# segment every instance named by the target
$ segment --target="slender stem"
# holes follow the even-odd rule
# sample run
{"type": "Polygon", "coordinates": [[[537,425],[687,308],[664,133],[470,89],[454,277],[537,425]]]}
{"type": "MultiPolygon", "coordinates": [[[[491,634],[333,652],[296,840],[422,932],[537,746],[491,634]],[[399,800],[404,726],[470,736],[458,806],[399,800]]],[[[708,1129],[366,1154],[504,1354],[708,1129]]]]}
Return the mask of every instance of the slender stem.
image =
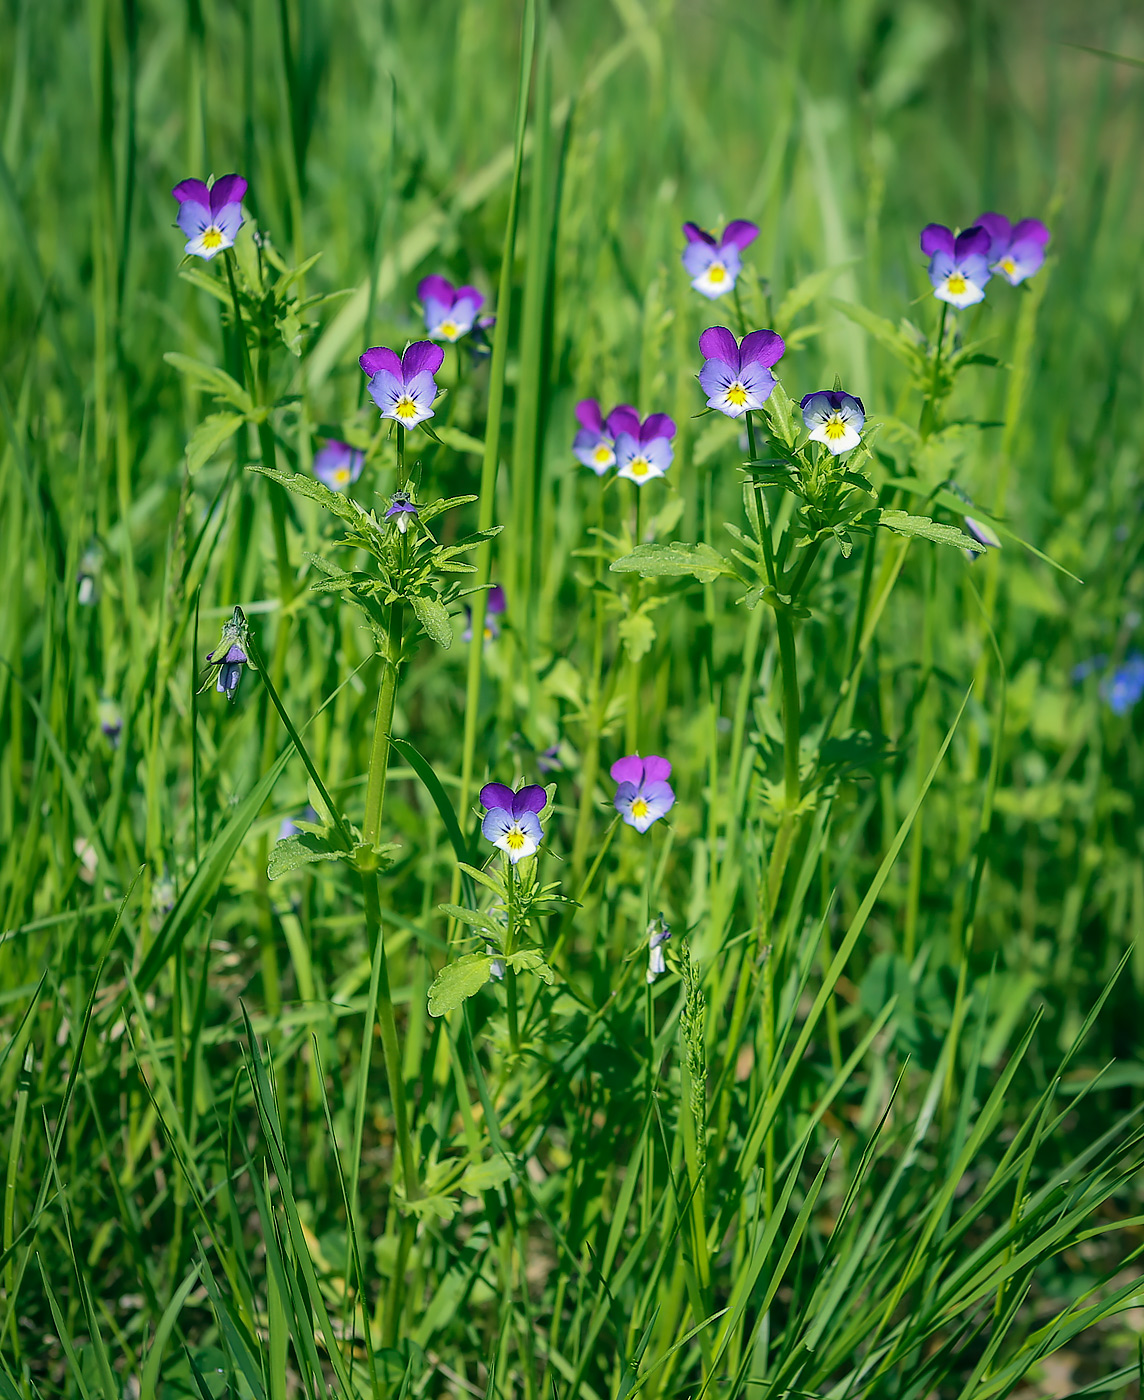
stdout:
{"type": "Polygon", "coordinates": [[[517,978],[514,970],[506,959],[515,951],[515,941],[517,917],[516,899],[517,875],[515,866],[506,858],[506,881],[508,893],[507,922],[505,945],[506,961],[505,968],[505,982],[508,1024],[511,1056],[514,1062],[519,1055],[520,1045],[517,978]]]}
{"type": "Polygon", "coordinates": [[[390,605],[386,630],[387,638],[374,729],[367,783],[363,835],[366,842],[376,846],[379,842],[385,794],[392,722],[395,703],[403,624],[403,603],[399,600],[390,605]]]}
{"type": "Polygon", "coordinates": [[[923,439],[927,438],[932,432],[936,422],[936,411],[938,384],[949,304],[943,301],[940,319],[930,390],[923,404],[919,426],[919,431],[923,439]]]}
{"type": "Polygon", "coordinates": [[[402,425],[396,424],[396,433],[397,475],[397,490],[401,491],[405,489],[407,478],[405,462],[405,429],[402,425]]]}
{"type": "Polygon", "coordinates": [[[800,799],[799,752],[801,732],[800,705],[795,642],[792,617],[788,608],[780,605],[775,612],[783,685],[784,771],[784,782],[786,806],[793,811],[800,799]]]}

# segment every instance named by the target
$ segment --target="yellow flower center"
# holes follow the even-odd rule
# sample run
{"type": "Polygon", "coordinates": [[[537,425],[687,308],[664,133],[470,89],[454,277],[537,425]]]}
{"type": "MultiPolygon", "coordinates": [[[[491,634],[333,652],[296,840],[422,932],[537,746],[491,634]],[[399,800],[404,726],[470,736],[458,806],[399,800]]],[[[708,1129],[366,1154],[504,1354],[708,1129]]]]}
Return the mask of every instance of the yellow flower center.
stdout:
{"type": "Polygon", "coordinates": [[[964,275],[958,271],[950,272],[947,282],[947,290],[954,295],[962,295],[968,290],[968,282],[964,275]]]}
{"type": "Polygon", "coordinates": [[[450,341],[455,341],[459,333],[459,328],[456,322],[452,320],[446,320],[441,323],[439,327],[440,334],[450,341]]]}
{"type": "Polygon", "coordinates": [[[642,818],[648,815],[649,811],[649,807],[647,801],[642,797],[637,797],[632,801],[631,812],[632,817],[642,818]]]}
{"type": "Polygon", "coordinates": [[[594,451],[594,460],[600,465],[607,465],[610,463],[612,456],[611,450],[604,444],[600,444],[594,451]]]}
{"type": "Polygon", "coordinates": [[[645,457],[636,457],[631,462],[629,466],[630,474],[635,478],[642,478],[647,475],[650,469],[650,464],[645,457]]]}
{"type": "Polygon", "coordinates": [[[1015,275],[1017,270],[1015,262],[1013,258],[1007,256],[1000,261],[1000,268],[1009,276],[1015,275]]]}
{"type": "Polygon", "coordinates": [[[213,250],[220,248],[223,242],[223,234],[219,228],[212,226],[205,230],[202,235],[202,244],[204,249],[213,250]]]}
{"type": "Polygon", "coordinates": [[[486,641],[491,640],[496,636],[492,628],[486,623],[483,632],[484,638],[486,641]]]}
{"type": "Polygon", "coordinates": [[[839,413],[834,413],[824,425],[824,431],[827,438],[833,441],[838,441],[846,436],[848,426],[839,413]]]}
{"type": "Polygon", "coordinates": [[[521,850],[525,844],[526,839],[524,834],[518,827],[514,827],[506,833],[506,842],[510,851],[515,852],[521,850]]]}
{"type": "Polygon", "coordinates": [[[747,398],[747,391],[741,383],[737,381],[726,390],[726,397],[729,404],[735,407],[742,407],[746,404],[747,398]]]}
{"type": "Polygon", "coordinates": [[[720,283],[726,279],[727,275],[726,269],[719,263],[715,262],[710,267],[708,273],[708,280],[715,284],[720,283]]]}
{"type": "Polygon", "coordinates": [[[348,468],[344,467],[336,468],[333,474],[335,482],[340,485],[348,483],[350,479],[350,472],[348,468]]]}
{"type": "Polygon", "coordinates": [[[401,397],[395,405],[393,411],[396,417],[400,419],[411,419],[417,416],[417,406],[410,396],[406,394],[401,397]]]}

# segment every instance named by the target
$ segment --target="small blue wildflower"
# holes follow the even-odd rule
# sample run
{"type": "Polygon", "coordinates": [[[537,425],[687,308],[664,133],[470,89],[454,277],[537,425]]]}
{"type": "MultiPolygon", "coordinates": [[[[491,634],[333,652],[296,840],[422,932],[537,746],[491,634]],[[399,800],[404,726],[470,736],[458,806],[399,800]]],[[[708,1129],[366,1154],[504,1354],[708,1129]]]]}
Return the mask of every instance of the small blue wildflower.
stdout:
{"type": "Polygon", "coordinates": [[[960,309],[981,302],[985,295],[985,287],[991,277],[988,255],[991,247],[990,234],[985,228],[974,226],[956,235],[946,226],[931,223],[921,231],[920,240],[921,249],[930,259],[928,271],[935,297],[960,309]]]}
{"type": "Polygon", "coordinates": [[[707,405],[731,418],[737,418],[764,405],[777,382],[770,368],[784,355],[785,344],[781,336],[769,329],[754,331],[744,336],[740,344],[728,327],[717,326],[704,329],[699,338],[699,349],[706,358],[697,378],[708,396],[707,405]]]}
{"type": "Polygon", "coordinates": [[[482,823],[482,835],[496,847],[506,853],[512,865],[536,852],[543,837],[543,831],[537,814],[547,805],[547,795],[544,788],[538,785],[526,785],[515,792],[504,784],[488,783],[480,791],[480,801],[488,811],[482,823]]]}
{"type": "Polygon", "coordinates": [[[393,350],[383,347],[368,348],[359,358],[360,367],[369,377],[368,392],[381,411],[382,418],[390,418],[409,429],[433,416],[433,404],[439,391],[433,375],[440,369],[444,356],[442,348],[431,341],[418,341],[408,346],[400,358],[393,350]]]}
{"type": "Polygon", "coordinates": [[[638,427],[638,431],[631,431],[631,424],[617,434],[615,445],[616,461],[618,465],[617,476],[632,480],[638,487],[657,477],[664,476],[673,459],[674,451],[672,441],[676,432],[676,423],[667,414],[650,414],[638,427]]]}
{"type": "Polygon", "coordinates": [[[692,279],[692,287],[711,300],[732,292],[741,269],[741,253],[759,234],[758,226],[746,220],[736,220],[729,223],[719,238],[691,222],[684,223],[683,230],[687,243],[682,255],[683,265],[692,279]]]}
{"type": "Polygon", "coordinates": [[[218,178],[210,186],[198,179],[184,179],[171,191],[180,206],[176,222],[187,238],[185,253],[209,260],[232,245],[243,222],[242,201],[247,189],[247,181],[236,173],[218,178]]]}
{"type": "Polygon", "coordinates": [[[810,440],[822,443],[834,456],[850,451],[859,444],[865,419],[865,410],[861,399],[841,391],[825,390],[805,395],[801,401],[804,423],[809,431],[810,440]]]}
{"type": "Polygon", "coordinates": [[[344,490],[360,478],[364,461],[364,453],[341,440],[330,440],[317,453],[313,462],[313,470],[316,477],[332,490],[344,490]]]}
{"type": "Polygon", "coordinates": [[[611,776],[618,786],[613,805],[627,824],[632,826],[642,834],[655,822],[667,814],[675,803],[675,794],[667,780],[673,767],[667,759],[656,755],[642,756],[634,754],[620,759],[610,769],[611,776]]]}
{"type": "Polygon", "coordinates": [[[1101,692],[1114,713],[1122,716],[1137,704],[1144,695],[1144,655],[1133,653],[1102,683],[1101,692]]]}
{"type": "Polygon", "coordinates": [[[1104,654],[1099,654],[1075,665],[1071,673],[1071,678],[1074,683],[1079,684],[1106,665],[1108,657],[1104,654]]]}

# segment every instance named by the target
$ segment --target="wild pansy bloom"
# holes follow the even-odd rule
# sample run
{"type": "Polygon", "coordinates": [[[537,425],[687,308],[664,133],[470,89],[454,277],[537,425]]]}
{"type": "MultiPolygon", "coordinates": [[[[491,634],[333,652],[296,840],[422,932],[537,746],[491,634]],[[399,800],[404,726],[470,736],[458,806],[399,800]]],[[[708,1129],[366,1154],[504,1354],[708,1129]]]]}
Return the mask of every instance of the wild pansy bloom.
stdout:
{"type": "Polygon", "coordinates": [[[654,983],[658,976],[665,973],[667,969],[662,945],[671,939],[671,929],[660,913],[649,925],[649,962],[646,974],[646,980],[649,985],[654,983]]]}
{"type": "Polygon", "coordinates": [[[417,520],[421,507],[404,491],[396,491],[391,498],[390,503],[384,514],[384,520],[392,520],[399,532],[404,535],[412,520],[417,520]]]}
{"type": "Polygon", "coordinates": [[[620,759],[610,769],[611,776],[619,785],[614,798],[614,806],[626,823],[643,833],[656,821],[666,815],[675,803],[675,794],[667,780],[670,775],[672,765],[667,759],[654,755],[644,756],[633,754],[620,759]]]}
{"type": "MultiPolygon", "coordinates": [[[[487,593],[483,639],[487,643],[500,635],[500,626],[496,619],[500,615],[505,613],[508,607],[502,585],[496,584],[487,593]]],[[[465,608],[469,623],[462,635],[462,641],[472,641],[472,610],[467,604],[465,608]]]]}
{"type": "Polygon", "coordinates": [[[329,440],[317,453],[313,462],[313,470],[316,477],[332,490],[344,490],[361,476],[365,453],[340,440],[329,440]]]}
{"type": "Polygon", "coordinates": [[[225,694],[230,702],[234,703],[244,664],[248,664],[249,657],[246,651],[247,634],[245,617],[240,607],[236,606],[230,619],[224,624],[219,644],[205,657],[208,664],[217,668],[216,691],[225,694]]]}
{"type": "Polygon", "coordinates": [[[547,795],[544,788],[538,785],[525,785],[516,792],[501,783],[488,783],[481,789],[480,800],[487,810],[482,826],[482,835],[499,849],[505,852],[512,864],[535,853],[543,837],[538,814],[546,807],[547,795]]]}
{"type": "Polygon", "coordinates": [[[976,222],[978,227],[984,228],[991,237],[987,257],[990,270],[1004,276],[1011,285],[1017,285],[1036,272],[1043,264],[1050,235],[1045,225],[1037,219],[1023,219],[1013,226],[1005,216],[993,212],[986,212],[976,222]]]}
{"type": "Polygon", "coordinates": [[[576,417],[581,426],[574,439],[572,447],[573,453],[582,464],[591,468],[599,477],[616,463],[615,442],[621,430],[638,437],[639,419],[637,411],[629,405],[619,405],[604,418],[597,399],[586,399],[577,403],[575,410],[576,417]]]}
{"type": "Polygon", "coordinates": [[[990,235],[985,228],[974,226],[956,235],[946,226],[931,223],[921,231],[920,248],[930,259],[928,271],[935,297],[960,309],[978,303],[984,299],[984,289],[991,276],[988,256],[991,244],[990,235]]]}
{"type": "Polygon", "coordinates": [[[183,179],[171,192],[180,205],[177,223],[187,239],[185,253],[210,260],[221,251],[232,247],[243,221],[242,201],[247,189],[247,181],[235,173],[218,178],[211,186],[198,179],[183,179]]]}
{"type": "Polygon", "coordinates": [[[743,220],[730,222],[718,238],[689,221],[682,226],[687,243],[682,255],[683,265],[692,279],[692,287],[711,300],[733,291],[741,268],[741,252],[758,236],[759,230],[756,224],[743,220]]]}
{"type": "Polygon", "coordinates": [[[708,406],[735,419],[749,411],[761,408],[773,390],[776,381],[770,369],[783,355],[786,344],[776,332],[766,329],[751,332],[739,343],[728,327],[717,326],[704,329],[699,338],[699,348],[705,359],[698,376],[700,384],[708,396],[708,406]]]}
{"type": "Polygon", "coordinates": [[[405,428],[411,428],[433,416],[433,404],[438,392],[434,376],[443,362],[444,352],[440,346],[430,341],[419,341],[408,345],[400,359],[393,350],[383,347],[370,348],[359,357],[360,368],[369,376],[368,392],[381,411],[382,418],[391,418],[405,428]]]}
{"type": "Polygon", "coordinates": [[[669,415],[652,413],[641,424],[631,423],[618,432],[615,442],[615,456],[618,467],[618,476],[631,480],[638,486],[642,486],[645,482],[664,475],[672,462],[674,451],[672,441],[677,427],[669,415]]]}
{"type": "Polygon", "coordinates": [[[809,440],[823,443],[834,456],[844,453],[858,446],[865,417],[864,407],[860,398],[836,390],[824,390],[805,395],[801,401],[804,423],[809,431],[809,440]]]}
{"type": "Polygon", "coordinates": [[[418,285],[417,294],[423,304],[427,334],[434,340],[445,340],[452,343],[471,331],[485,299],[478,289],[469,285],[455,286],[446,278],[435,274],[424,278],[418,285]]]}

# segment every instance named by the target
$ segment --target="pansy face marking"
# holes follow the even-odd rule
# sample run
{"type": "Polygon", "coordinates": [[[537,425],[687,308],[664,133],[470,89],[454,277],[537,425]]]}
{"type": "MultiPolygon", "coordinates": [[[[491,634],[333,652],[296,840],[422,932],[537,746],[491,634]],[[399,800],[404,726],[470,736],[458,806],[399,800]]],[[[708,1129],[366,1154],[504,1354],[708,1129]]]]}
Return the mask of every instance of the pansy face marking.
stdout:
{"type": "Polygon", "coordinates": [[[504,784],[488,783],[480,791],[480,801],[488,811],[482,823],[482,833],[495,847],[504,851],[512,865],[536,852],[544,836],[538,815],[547,804],[547,795],[544,788],[538,785],[526,785],[515,792],[504,784]]]}
{"type": "Polygon", "coordinates": [[[573,441],[572,450],[577,459],[601,477],[616,462],[615,441],[618,433],[625,430],[635,435],[639,433],[639,419],[635,409],[627,405],[619,405],[604,418],[597,399],[586,399],[577,403],[575,411],[580,427],[573,441]]]}
{"type": "Polygon", "coordinates": [[[705,329],[699,338],[699,347],[705,358],[698,377],[701,386],[707,394],[707,405],[731,418],[737,418],[764,405],[777,382],[770,368],[783,356],[785,348],[783,339],[771,330],[752,331],[739,342],[729,328],[718,326],[705,329]]]}
{"type": "Polygon", "coordinates": [[[430,341],[418,341],[408,346],[400,358],[393,350],[383,347],[370,348],[359,357],[359,365],[369,377],[368,392],[381,411],[382,418],[389,418],[409,429],[434,416],[433,406],[438,390],[434,377],[443,362],[444,352],[440,346],[430,341]]]}
{"type": "Polygon", "coordinates": [[[809,431],[810,440],[820,442],[835,456],[850,451],[859,444],[866,414],[861,399],[840,391],[824,390],[806,395],[801,401],[804,423],[809,431]]]}
{"type": "Polygon", "coordinates": [[[979,217],[976,225],[987,230],[990,240],[987,258],[991,270],[1000,274],[1012,285],[1018,285],[1036,272],[1044,262],[1046,246],[1050,240],[1049,231],[1041,221],[1034,219],[1023,219],[1013,226],[1005,216],[988,211],[979,217]]]}
{"type": "Polygon", "coordinates": [[[671,763],[661,756],[651,755],[645,757],[635,754],[624,757],[612,765],[610,772],[618,786],[613,805],[624,821],[642,834],[655,822],[667,814],[675,803],[675,793],[667,781],[671,771],[671,763]]]}
{"type": "Polygon", "coordinates": [[[667,414],[651,414],[641,424],[633,410],[618,410],[609,417],[609,423],[624,411],[624,428],[617,433],[615,441],[615,459],[618,465],[618,476],[631,480],[638,486],[665,474],[673,459],[674,451],[672,440],[676,432],[676,424],[667,414]]]}
{"type": "Polygon", "coordinates": [[[229,174],[216,180],[208,187],[204,181],[193,179],[182,180],[171,192],[180,205],[177,224],[186,237],[185,252],[209,261],[221,251],[232,247],[243,222],[242,201],[247,189],[247,180],[236,174],[229,174]]]}
{"type": "Polygon", "coordinates": [[[682,257],[683,265],[692,279],[692,287],[711,300],[733,291],[742,266],[741,253],[758,235],[758,227],[749,221],[735,220],[729,224],[718,238],[690,221],[682,227],[687,242],[682,257]]]}
{"type": "Polygon", "coordinates": [[[427,334],[434,340],[443,340],[454,343],[472,330],[484,301],[484,296],[477,288],[467,285],[456,287],[446,278],[436,275],[425,277],[418,285],[418,296],[423,304],[427,334]]]}
{"type": "Polygon", "coordinates": [[[959,309],[978,303],[984,299],[986,286],[992,275],[988,256],[991,245],[990,235],[986,227],[974,226],[955,236],[947,226],[930,224],[923,229],[920,238],[921,249],[930,259],[928,272],[935,297],[959,309]]]}

